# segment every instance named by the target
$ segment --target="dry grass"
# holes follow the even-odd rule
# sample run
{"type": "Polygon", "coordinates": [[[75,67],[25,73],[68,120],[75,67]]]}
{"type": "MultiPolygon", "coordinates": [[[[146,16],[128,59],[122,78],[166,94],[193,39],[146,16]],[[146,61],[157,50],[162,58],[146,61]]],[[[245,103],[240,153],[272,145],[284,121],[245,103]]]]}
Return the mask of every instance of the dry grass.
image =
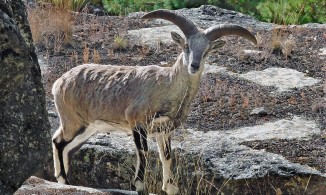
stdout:
{"type": "Polygon", "coordinates": [[[101,62],[101,57],[99,53],[96,49],[95,47],[93,50],[92,56],[93,58],[93,63],[98,64],[102,63],[101,62]]]}
{"type": "Polygon", "coordinates": [[[62,8],[75,11],[79,11],[86,5],[87,1],[88,0],[38,0],[36,1],[43,4],[47,4],[48,3],[53,5],[59,8],[62,8]]]}
{"type": "Polygon", "coordinates": [[[71,12],[65,8],[55,7],[49,4],[40,4],[32,7],[27,7],[28,18],[32,34],[33,42],[36,47],[46,51],[45,56],[47,66],[45,70],[43,70],[43,79],[47,97],[52,97],[51,92],[52,85],[54,81],[66,71],[75,66],[76,63],[78,63],[78,52],[72,52],[68,58],[71,63],[66,63],[60,64],[60,68],[57,67],[57,63],[53,62],[52,58],[56,55],[62,52],[67,44],[71,43],[72,39],[73,30],[74,18],[71,12]]]}
{"type": "Polygon", "coordinates": [[[116,35],[114,38],[114,48],[118,50],[123,50],[127,48],[128,44],[127,38],[126,40],[122,35],[116,35]]]}
{"type": "MultiPolygon", "coordinates": [[[[27,10],[28,14],[28,18],[30,25],[33,38],[34,44],[39,45],[37,44],[54,44],[54,51],[59,51],[62,49],[62,45],[71,41],[72,37],[72,28],[74,19],[70,12],[66,9],[53,7],[48,5],[43,7],[28,7],[27,10]]],[[[49,47],[49,45],[44,46],[49,47]]]]}
{"type": "Polygon", "coordinates": [[[246,93],[242,92],[240,92],[240,95],[242,99],[242,108],[244,108],[244,109],[249,107],[250,103],[250,99],[246,93]]]}
{"type": "Polygon", "coordinates": [[[258,47],[262,47],[262,46],[264,43],[264,39],[261,33],[259,32],[258,31],[256,35],[255,35],[257,42],[258,47]]]}
{"type": "Polygon", "coordinates": [[[84,44],[83,55],[83,63],[89,63],[90,50],[88,45],[86,44],[84,44]]]}
{"type": "MultiPolygon", "coordinates": [[[[202,156],[198,155],[190,156],[192,155],[185,155],[185,151],[175,150],[172,155],[173,164],[172,169],[172,178],[173,184],[179,188],[179,194],[192,194],[196,195],[205,194],[207,195],[214,194],[213,192],[220,191],[214,184],[214,177],[211,177],[205,174],[204,165],[203,161],[202,156]]],[[[162,169],[162,165],[159,159],[158,155],[151,153],[147,157],[147,166],[145,174],[145,185],[150,193],[158,194],[162,194],[162,169]]]]}
{"type": "MultiPolygon", "coordinates": [[[[324,73],[324,85],[323,90],[326,97],[326,62],[325,64],[322,69],[322,70],[324,73]]],[[[326,33],[325,32],[325,34],[326,34],[326,33]]]]}
{"type": "MultiPolygon", "coordinates": [[[[197,152],[193,153],[189,152],[192,148],[187,149],[176,149],[172,150],[171,155],[172,162],[171,169],[171,179],[173,185],[179,188],[179,194],[193,194],[195,195],[206,194],[204,195],[217,194],[215,193],[222,190],[215,186],[215,176],[207,175],[205,169],[204,165],[205,163],[202,154],[197,152]]],[[[162,190],[162,185],[163,175],[162,164],[159,157],[158,151],[154,150],[150,150],[145,154],[146,162],[145,175],[145,179],[144,183],[146,187],[148,192],[156,194],[165,194],[162,190]]],[[[150,122],[148,125],[144,124],[146,129],[151,130],[163,132],[170,132],[170,124],[160,126],[159,129],[153,129],[150,122]]],[[[183,128],[183,125],[181,125],[180,133],[181,133],[180,137],[185,140],[189,139],[188,137],[187,130],[183,128]]],[[[135,170],[130,166],[125,164],[125,168],[129,170],[135,170]]],[[[130,185],[133,185],[132,179],[130,185]]]]}
{"type": "Polygon", "coordinates": [[[280,30],[276,29],[273,32],[270,44],[270,48],[272,49],[272,53],[275,54],[281,54],[282,50],[281,51],[282,41],[282,34],[280,30]]]}
{"type": "MultiPolygon", "coordinates": [[[[276,28],[271,32],[273,32],[272,35],[269,45],[269,49],[272,50],[271,54],[282,55],[283,55],[287,60],[290,55],[291,57],[292,52],[296,45],[296,41],[293,35],[289,34],[287,34],[286,29],[280,28],[276,28]]],[[[258,43],[260,42],[259,40],[258,43]]]]}
{"type": "Polygon", "coordinates": [[[73,64],[78,64],[79,63],[79,59],[78,54],[76,51],[73,51],[71,54],[70,58],[70,62],[73,64]]]}
{"type": "Polygon", "coordinates": [[[150,53],[151,49],[151,48],[145,45],[144,45],[140,48],[138,48],[139,53],[140,53],[142,58],[144,58],[150,53]]]}
{"type": "Polygon", "coordinates": [[[292,52],[296,44],[295,40],[294,40],[293,36],[289,36],[282,44],[282,52],[283,54],[286,58],[291,55],[292,52]]]}
{"type": "Polygon", "coordinates": [[[108,49],[107,51],[107,55],[109,58],[113,58],[115,55],[114,49],[108,49]]]}

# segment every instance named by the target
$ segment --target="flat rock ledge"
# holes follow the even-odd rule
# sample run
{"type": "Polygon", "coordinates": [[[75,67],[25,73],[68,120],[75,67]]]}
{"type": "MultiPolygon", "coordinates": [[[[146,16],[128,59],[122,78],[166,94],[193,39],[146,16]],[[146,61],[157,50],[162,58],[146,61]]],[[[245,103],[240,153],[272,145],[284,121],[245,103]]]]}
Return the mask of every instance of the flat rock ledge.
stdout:
{"type": "Polygon", "coordinates": [[[31,176],[30,178],[26,180],[22,186],[13,194],[16,195],[24,195],[37,194],[56,195],[60,194],[69,195],[77,195],[75,194],[82,195],[137,195],[137,193],[132,191],[119,190],[109,189],[96,189],[80,186],[66,185],[58,183],[48,181],[34,176],[31,176]]]}
{"type": "MultiPolygon", "coordinates": [[[[232,193],[250,194],[250,191],[260,192],[264,194],[273,194],[277,188],[284,194],[300,194],[306,190],[306,194],[322,194],[326,189],[326,174],[306,165],[290,162],[280,155],[260,150],[253,149],[244,145],[244,142],[256,140],[284,139],[293,140],[309,140],[315,135],[320,133],[320,130],[315,122],[296,116],[251,127],[245,127],[229,131],[215,132],[211,131],[207,132],[197,131],[193,129],[183,129],[176,131],[172,142],[173,156],[176,166],[173,171],[178,177],[174,180],[182,190],[201,192],[205,190],[205,186],[211,186],[210,193],[214,194],[220,192],[225,194],[232,193]]],[[[131,189],[134,173],[134,167],[136,159],[132,137],[122,133],[112,133],[110,134],[99,134],[88,141],[77,153],[73,161],[71,183],[98,188],[105,186],[118,189],[131,189]]],[[[161,176],[162,172],[155,141],[150,138],[149,143],[150,152],[148,156],[148,179],[147,184],[150,192],[157,192],[161,187],[161,176]]],[[[180,194],[188,194],[184,191],[180,194]]]]}
{"type": "Polygon", "coordinates": [[[206,64],[205,67],[204,73],[210,73],[214,74],[219,73],[223,74],[227,76],[235,76],[246,80],[252,82],[256,83],[262,86],[273,87],[275,88],[275,91],[271,91],[271,93],[279,93],[293,90],[315,85],[323,80],[307,76],[306,74],[293,69],[287,68],[274,67],[265,69],[261,71],[250,71],[246,73],[242,74],[235,73],[228,71],[226,67],[219,66],[215,64],[206,64]]]}

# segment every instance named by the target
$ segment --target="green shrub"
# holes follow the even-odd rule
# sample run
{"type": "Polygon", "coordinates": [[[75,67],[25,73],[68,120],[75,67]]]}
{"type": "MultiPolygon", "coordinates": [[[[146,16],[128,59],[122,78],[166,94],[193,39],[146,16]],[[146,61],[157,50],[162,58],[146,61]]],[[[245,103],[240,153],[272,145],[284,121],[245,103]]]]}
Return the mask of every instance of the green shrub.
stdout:
{"type": "Polygon", "coordinates": [[[127,39],[126,39],[119,35],[116,35],[114,38],[114,48],[119,50],[123,50],[127,48],[128,43],[127,39]]]}
{"type": "Polygon", "coordinates": [[[57,7],[58,7],[75,11],[79,11],[88,3],[92,1],[90,0],[38,0],[38,2],[43,2],[50,3],[57,7]]]}
{"type": "Polygon", "coordinates": [[[143,11],[150,11],[156,9],[163,8],[163,1],[161,0],[156,1],[154,0],[102,0],[103,7],[111,14],[116,15],[125,15],[131,12],[134,12],[142,10],[143,11]]]}
{"type": "Polygon", "coordinates": [[[280,24],[301,24],[314,22],[317,23],[322,23],[326,21],[326,1],[322,0],[226,0],[226,6],[232,9],[240,12],[246,14],[253,16],[262,21],[275,23],[280,24]]]}
{"type": "Polygon", "coordinates": [[[90,0],[90,4],[98,6],[102,6],[102,0],[90,0]]]}
{"type": "Polygon", "coordinates": [[[171,9],[176,9],[185,8],[186,6],[186,0],[164,0],[164,8],[171,9]]]}
{"type": "MultiPolygon", "coordinates": [[[[224,8],[233,10],[246,14],[256,17],[259,16],[258,11],[256,7],[258,4],[267,0],[227,0],[223,2],[220,2],[220,6],[224,8]]],[[[219,0],[214,0],[217,1],[219,0]]]]}
{"type": "Polygon", "coordinates": [[[126,2],[127,4],[128,0],[102,0],[103,6],[109,13],[111,13],[115,15],[119,15],[126,6],[126,2]]]}
{"type": "Polygon", "coordinates": [[[261,16],[263,20],[267,21],[268,22],[273,22],[279,24],[290,24],[297,23],[299,15],[299,11],[293,12],[294,7],[286,0],[281,0],[278,2],[274,2],[270,1],[261,3],[257,5],[257,9],[261,16]]]}
{"type": "Polygon", "coordinates": [[[262,20],[269,22],[273,22],[279,24],[300,24],[312,22],[317,22],[321,23],[326,21],[325,13],[326,13],[326,1],[314,0],[275,0],[273,1],[268,1],[260,3],[256,7],[260,15],[262,20]]]}
{"type": "Polygon", "coordinates": [[[116,15],[125,15],[131,12],[142,11],[150,11],[162,8],[171,9],[175,9],[197,7],[206,4],[214,5],[222,8],[229,9],[253,16],[262,21],[273,22],[279,24],[302,24],[311,22],[320,23],[325,23],[326,19],[326,0],[37,0],[40,2],[46,2],[54,4],[56,6],[65,8],[76,11],[80,11],[87,3],[98,5],[102,4],[105,9],[111,14],[116,15]]]}
{"type": "Polygon", "coordinates": [[[185,1],[187,2],[186,5],[187,8],[200,7],[202,5],[209,4],[209,0],[187,0],[189,1],[185,1]]]}

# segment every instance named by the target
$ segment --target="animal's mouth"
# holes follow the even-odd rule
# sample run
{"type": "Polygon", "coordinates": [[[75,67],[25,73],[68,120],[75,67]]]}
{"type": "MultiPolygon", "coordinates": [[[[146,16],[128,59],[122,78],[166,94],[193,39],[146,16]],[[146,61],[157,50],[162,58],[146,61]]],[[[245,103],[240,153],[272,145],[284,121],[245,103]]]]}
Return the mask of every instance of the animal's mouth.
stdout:
{"type": "Polygon", "coordinates": [[[189,67],[188,71],[189,71],[190,74],[196,74],[198,72],[199,68],[200,67],[196,68],[198,67],[193,68],[195,67],[189,67]]]}

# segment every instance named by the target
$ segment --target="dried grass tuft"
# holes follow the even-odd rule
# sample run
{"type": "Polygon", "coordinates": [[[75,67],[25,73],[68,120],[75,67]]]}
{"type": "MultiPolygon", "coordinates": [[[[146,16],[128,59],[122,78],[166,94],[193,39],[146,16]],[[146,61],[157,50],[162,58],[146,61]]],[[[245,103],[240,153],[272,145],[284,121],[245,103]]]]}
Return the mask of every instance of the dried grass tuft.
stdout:
{"type": "Polygon", "coordinates": [[[46,5],[44,6],[28,7],[27,10],[28,15],[28,19],[30,24],[34,44],[45,44],[49,43],[55,44],[58,49],[64,44],[69,43],[72,39],[72,34],[73,30],[72,28],[74,19],[70,11],[66,9],[62,8],[54,7],[50,5],[46,5]]]}

